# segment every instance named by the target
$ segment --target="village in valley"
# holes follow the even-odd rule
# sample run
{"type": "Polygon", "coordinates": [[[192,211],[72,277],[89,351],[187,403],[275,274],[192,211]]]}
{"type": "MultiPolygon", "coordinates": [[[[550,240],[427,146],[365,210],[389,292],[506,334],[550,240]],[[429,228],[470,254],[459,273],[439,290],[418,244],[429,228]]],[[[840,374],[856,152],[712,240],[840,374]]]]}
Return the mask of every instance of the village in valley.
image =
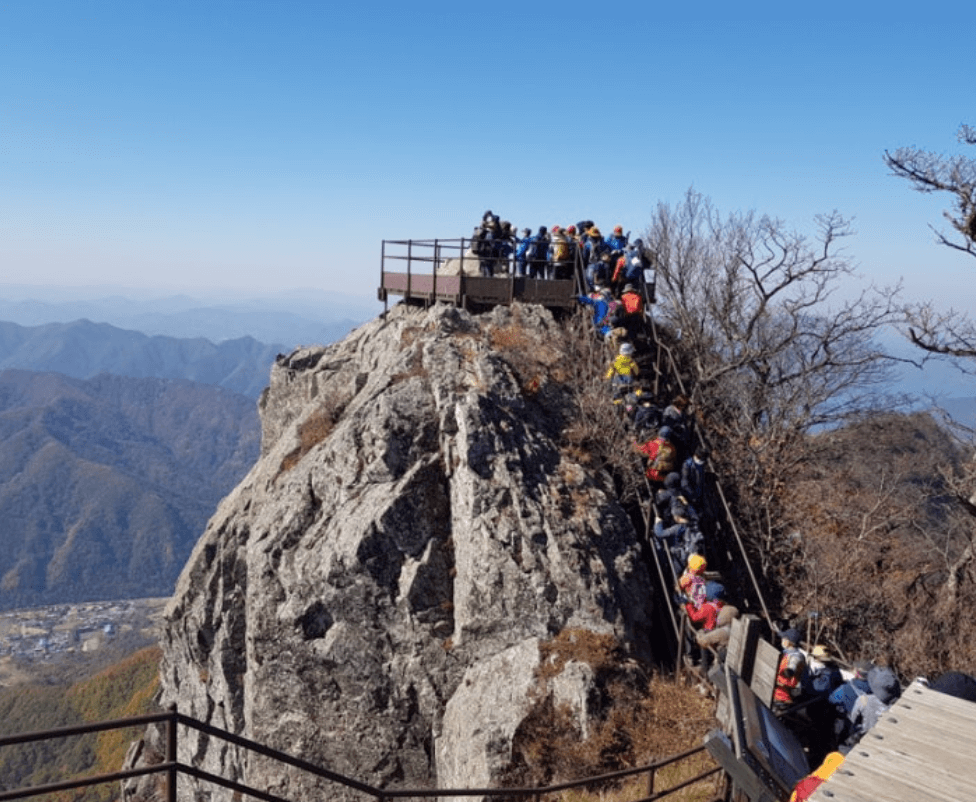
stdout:
{"type": "Polygon", "coordinates": [[[54,605],[0,612],[0,686],[11,686],[35,680],[39,670],[63,662],[95,655],[101,651],[111,651],[113,646],[123,646],[127,651],[156,643],[157,626],[166,602],[166,598],[151,598],[54,605]]]}

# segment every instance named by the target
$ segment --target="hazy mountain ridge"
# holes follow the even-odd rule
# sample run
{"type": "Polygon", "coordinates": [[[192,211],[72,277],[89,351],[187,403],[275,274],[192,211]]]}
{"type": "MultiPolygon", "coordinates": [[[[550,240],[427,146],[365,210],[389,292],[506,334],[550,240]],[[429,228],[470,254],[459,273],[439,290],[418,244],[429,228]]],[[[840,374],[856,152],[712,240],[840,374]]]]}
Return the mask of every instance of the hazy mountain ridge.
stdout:
{"type": "Polygon", "coordinates": [[[279,350],[290,350],[298,344],[326,343],[341,339],[352,329],[375,316],[380,308],[378,302],[369,298],[312,290],[296,290],[258,297],[233,297],[225,290],[217,296],[201,298],[180,294],[165,295],[121,287],[42,287],[0,285],[0,318],[28,327],[86,319],[142,332],[148,335],[187,338],[202,337],[216,343],[250,336],[265,343],[285,343],[279,350]]]}
{"type": "Polygon", "coordinates": [[[253,398],[266,386],[271,364],[283,345],[261,343],[249,336],[215,344],[203,338],[185,339],[149,335],[117,328],[109,324],[78,320],[68,324],[52,323],[34,327],[25,327],[9,322],[0,322],[0,369],[16,368],[40,371],[51,371],[86,380],[102,373],[142,378],[151,377],[181,379],[219,386],[253,398]]]}
{"type": "Polygon", "coordinates": [[[252,399],[217,388],[187,381],[150,378],[137,379],[104,375],[84,381],[55,374],[8,370],[0,373],[0,572],[0,607],[95,599],[169,594],[179,571],[220,499],[248,471],[259,450],[259,424],[252,399]]]}

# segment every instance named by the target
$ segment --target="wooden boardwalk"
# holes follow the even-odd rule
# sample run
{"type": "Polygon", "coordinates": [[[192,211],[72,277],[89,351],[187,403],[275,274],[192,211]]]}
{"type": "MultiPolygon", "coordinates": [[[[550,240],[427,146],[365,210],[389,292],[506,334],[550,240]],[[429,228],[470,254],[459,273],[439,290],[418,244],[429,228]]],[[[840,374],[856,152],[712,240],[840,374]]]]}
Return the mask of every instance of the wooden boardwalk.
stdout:
{"type": "Polygon", "coordinates": [[[963,802],[976,800],[976,704],[931,690],[916,682],[909,686],[901,697],[851,751],[838,771],[811,796],[810,802],[963,802]]]}

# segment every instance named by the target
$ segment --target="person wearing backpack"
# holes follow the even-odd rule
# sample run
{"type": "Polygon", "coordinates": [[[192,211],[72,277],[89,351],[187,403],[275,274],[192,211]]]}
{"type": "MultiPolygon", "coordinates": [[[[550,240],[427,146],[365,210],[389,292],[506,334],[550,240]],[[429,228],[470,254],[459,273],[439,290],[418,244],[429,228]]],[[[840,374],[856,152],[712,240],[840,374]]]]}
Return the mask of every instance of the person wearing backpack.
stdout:
{"type": "Polygon", "coordinates": [[[550,278],[563,280],[572,278],[574,263],[575,244],[567,233],[559,226],[554,226],[549,249],[550,278]]]}
{"type": "Polygon", "coordinates": [[[603,258],[604,254],[609,255],[610,250],[597,226],[589,230],[584,248],[584,256],[586,264],[586,281],[592,287],[598,284],[605,285],[610,275],[597,275],[607,273],[603,258]]]}
{"type": "Polygon", "coordinates": [[[611,382],[611,388],[615,398],[622,396],[633,386],[635,379],[639,376],[640,368],[634,357],[635,349],[631,343],[625,342],[620,345],[619,352],[608,368],[605,378],[611,382]]]}
{"type": "Polygon", "coordinates": [[[672,431],[668,426],[662,426],[658,432],[657,437],[637,447],[638,452],[644,455],[647,459],[646,477],[655,485],[663,485],[668,474],[675,470],[677,459],[677,450],[671,441],[672,431]]]}
{"type": "Polygon", "coordinates": [[[877,722],[879,718],[901,695],[901,689],[897,677],[891,668],[876,666],[869,670],[867,677],[870,693],[861,695],[856,699],[849,716],[852,725],[846,744],[853,747],[877,722]]]}
{"type": "Polygon", "coordinates": [[[801,636],[799,631],[795,627],[776,633],[780,639],[782,651],[778,666],[773,697],[773,712],[788,709],[794,702],[799,695],[802,678],[805,672],[806,657],[799,647],[801,636]]]}
{"type": "Polygon", "coordinates": [[[654,402],[653,398],[648,394],[642,394],[639,398],[633,416],[634,429],[639,438],[648,436],[650,432],[655,431],[661,427],[662,411],[654,402]]]}

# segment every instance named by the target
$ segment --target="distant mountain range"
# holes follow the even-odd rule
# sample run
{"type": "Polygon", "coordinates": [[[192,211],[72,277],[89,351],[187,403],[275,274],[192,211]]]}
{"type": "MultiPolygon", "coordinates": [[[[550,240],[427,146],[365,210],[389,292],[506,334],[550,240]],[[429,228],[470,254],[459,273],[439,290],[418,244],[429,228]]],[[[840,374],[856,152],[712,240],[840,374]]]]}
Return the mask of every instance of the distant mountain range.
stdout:
{"type": "Polygon", "coordinates": [[[323,344],[341,339],[354,328],[375,316],[382,308],[376,300],[341,293],[312,290],[295,290],[256,297],[245,296],[233,297],[225,291],[214,297],[193,297],[183,294],[164,295],[126,287],[45,287],[0,284],[0,318],[24,326],[37,326],[85,319],[147,334],[184,338],[206,338],[215,343],[247,337],[266,343],[281,343],[283,350],[291,350],[299,344],[323,344]]]}
{"type": "Polygon", "coordinates": [[[259,452],[260,427],[254,399],[219,388],[182,380],[109,376],[80,380],[53,373],[7,370],[0,373],[0,609],[58,602],[168,595],[193,546],[221,498],[243,477],[259,452]]]}
{"type": "Polygon", "coordinates": [[[258,396],[267,383],[270,368],[278,351],[291,350],[277,344],[263,344],[248,336],[215,344],[203,338],[181,339],[165,336],[149,336],[140,332],[125,330],[103,323],[80,320],[70,323],[53,323],[27,328],[14,323],[0,322],[0,369],[16,368],[56,372],[76,378],[87,379],[103,373],[134,377],[180,378],[217,386],[254,398],[258,396]]]}
{"type": "Polygon", "coordinates": [[[114,289],[7,287],[0,293],[0,334],[0,609],[64,602],[169,595],[189,553],[219,503],[253,465],[260,448],[260,427],[255,400],[266,385],[275,356],[301,343],[330,343],[377,313],[375,302],[317,293],[286,294],[273,298],[206,301],[185,296],[151,297],[114,289]]]}

